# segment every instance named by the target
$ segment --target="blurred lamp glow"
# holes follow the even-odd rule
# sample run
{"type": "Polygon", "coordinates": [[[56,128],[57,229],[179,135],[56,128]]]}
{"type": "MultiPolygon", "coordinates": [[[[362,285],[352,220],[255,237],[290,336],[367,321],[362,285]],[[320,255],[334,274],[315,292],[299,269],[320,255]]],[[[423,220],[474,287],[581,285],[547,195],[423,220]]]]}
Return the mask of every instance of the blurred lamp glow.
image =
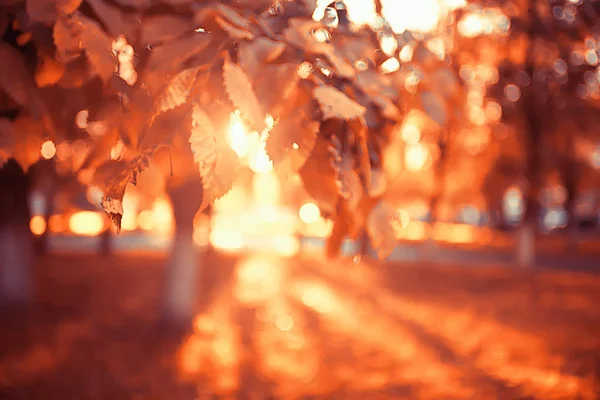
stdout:
{"type": "Polygon", "coordinates": [[[240,158],[247,156],[250,148],[250,142],[248,133],[246,129],[241,120],[240,114],[237,111],[231,114],[230,120],[230,124],[228,134],[228,140],[231,147],[236,153],[240,158]]]}
{"type": "Polygon", "coordinates": [[[97,236],[103,231],[105,224],[103,214],[92,211],[81,211],[73,214],[69,219],[69,228],[71,232],[77,235],[88,236],[97,236]]]}
{"type": "Polygon", "coordinates": [[[253,146],[253,148],[248,157],[249,166],[252,171],[259,174],[269,172],[273,170],[273,164],[266,152],[264,145],[261,141],[257,146],[253,146]]]}
{"type": "Polygon", "coordinates": [[[40,215],[36,215],[31,218],[30,223],[30,230],[34,235],[39,236],[43,234],[46,230],[46,223],[45,219],[41,216],[40,215]]]}
{"type": "Polygon", "coordinates": [[[50,159],[54,157],[56,153],[56,146],[50,139],[42,144],[41,151],[41,155],[46,159],[50,159]]]}
{"type": "Polygon", "coordinates": [[[310,224],[315,222],[319,219],[320,215],[320,211],[317,205],[313,203],[305,203],[300,207],[299,212],[299,216],[301,220],[305,223],[310,224]]]}
{"type": "Polygon", "coordinates": [[[428,151],[423,145],[417,144],[415,145],[411,145],[406,147],[405,154],[405,162],[407,169],[413,171],[417,171],[423,169],[427,162],[428,158],[428,151]]]}
{"type": "Polygon", "coordinates": [[[152,208],[153,224],[158,233],[170,233],[174,225],[171,205],[168,199],[163,197],[164,198],[158,198],[154,203],[152,208]]]}

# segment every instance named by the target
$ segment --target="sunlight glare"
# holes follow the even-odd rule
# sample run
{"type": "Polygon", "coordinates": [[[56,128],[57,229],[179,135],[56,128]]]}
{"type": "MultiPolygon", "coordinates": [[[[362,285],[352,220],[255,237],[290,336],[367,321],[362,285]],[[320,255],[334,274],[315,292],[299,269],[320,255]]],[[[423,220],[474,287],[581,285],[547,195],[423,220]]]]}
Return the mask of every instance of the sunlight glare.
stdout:
{"type": "Polygon", "coordinates": [[[302,222],[307,224],[311,224],[317,221],[321,215],[318,206],[313,203],[309,202],[302,205],[299,210],[299,216],[302,222]]]}
{"type": "Polygon", "coordinates": [[[34,235],[39,236],[44,234],[46,230],[46,222],[45,220],[42,216],[38,215],[34,215],[30,220],[30,230],[34,235]]]}
{"type": "Polygon", "coordinates": [[[280,291],[283,280],[283,270],[277,263],[277,259],[272,258],[260,255],[255,255],[247,258],[241,261],[237,268],[237,279],[235,291],[236,298],[243,303],[248,304],[255,304],[264,302],[276,296],[280,291]]]}
{"type": "Polygon", "coordinates": [[[62,215],[52,215],[49,219],[48,224],[48,228],[50,232],[57,233],[62,233],[66,229],[64,221],[62,215]]]}
{"type": "Polygon", "coordinates": [[[138,228],[137,219],[139,199],[139,195],[135,192],[130,190],[125,193],[122,203],[124,211],[121,226],[123,231],[133,231],[138,228]]]}
{"type": "Polygon", "coordinates": [[[310,282],[305,281],[296,283],[296,290],[300,295],[303,304],[322,314],[332,313],[340,309],[341,305],[333,290],[328,286],[322,283],[316,281],[310,282]]]}
{"type": "Polygon", "coordinates": [[[405,164],[408,170],[413,171],[418,171],[424,168],[428,160],[429,153],[426,147],[420,144],[416,144],[407,146],[405,152],[405,164]]]}
{"type": "Polygon", "coordinates": [[[230,120],[230,124],[228,132],[228,140],[231,147],[236,153],[240,158],[247,156],[250,149],[251,143],[249,139],[249,135],[241,119],[239,112],[235,112],[231,114],[230,120]]]}
{"type": "Polygon", "coordinates": [[[69,228],[71,232],[77,235],[88,236],[97,236],[102,232],[105,226],[104,217],[103,213],[92,211],[80,211],[71,215],[69,219],[69,228]]]}
{"type": "Polygon", "coordinates": [[[256,143],[251,150],[250,154],[248,156],[248,164],[251,170],[257,174],[261,174],[271,172],[273,169],[273,163],[266,152],[264,142],[261,142],[256,143]]]}
{"type": "Polygon", "coordinates": [[[237,230],[231,229],[222,228],[217,224],[215,223],[209,235],[209,241],[212,246],[217,249],[224,251],[232,252],[236,252],[242,249],[244,244],[243,236],[241,232],[237,230]]]}
{"type": "Polygon", "coordinates": [[[46,159],[51,159],[55,156],[56,152],[56,147],[54,143],[50,140],[43,142],[41,149],[41,155],[46,159]]]}
{"type": "Polygon", "coordinates": [[[158,234],[167,234],[171,232],[174,226],[174,221],[172,212],[172,208],[169,200],[165,197],[158,197],[153,204],[152,209],[153,224],[155,229],[158,234]]]}

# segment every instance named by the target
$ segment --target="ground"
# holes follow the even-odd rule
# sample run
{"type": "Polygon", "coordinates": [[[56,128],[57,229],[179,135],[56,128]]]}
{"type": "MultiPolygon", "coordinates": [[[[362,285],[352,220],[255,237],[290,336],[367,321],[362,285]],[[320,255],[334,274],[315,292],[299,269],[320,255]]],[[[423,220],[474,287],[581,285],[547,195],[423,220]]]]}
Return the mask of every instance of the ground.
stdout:
{"type": "Polygon", "coordinates": [[[202,281],[205,294],[198,300],[198,315],[186,333],[168,331],[159,316],[164,259],[157,256],[132,255],[113,257],[59,255],[38,260],[38,302],[31,310],[16,312],[3,311],[0,333],[0,399],[206,399],[215,398],[411,399],[597,399],[600,392],[600,275],[510,268],[447,266],[430,266],[419,263],[386,265],[354,259],[328,263],[306,256],[283,260],[263,254],[237,258],[211,254],[205,262],[202,281]]]}

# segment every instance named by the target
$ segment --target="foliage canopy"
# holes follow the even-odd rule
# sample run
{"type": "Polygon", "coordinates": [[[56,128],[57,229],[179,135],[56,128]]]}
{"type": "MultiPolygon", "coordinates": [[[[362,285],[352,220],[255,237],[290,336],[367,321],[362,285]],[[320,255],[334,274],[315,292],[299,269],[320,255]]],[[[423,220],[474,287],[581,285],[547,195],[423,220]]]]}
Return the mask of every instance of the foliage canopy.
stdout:
{"type": "MultiPolygon", "coordinates": [[[[544,57],[541,32],[553,32],[559,29],[533,21],[526,2],[486,8],[474,3],[467,7],[447,6],[448,23],[433,33],[394,32],[380,15],[370,27],[350,25],[343,2],[330,3],[320,21],[313,19],[315,0],[286,0],[204,1],[182,0],[0,0],[0,29],[5,39],[0,45],[0,105],[4,116],[0,121],[0,161],[13,156],[26,168],[39,157],[39,148],[48,139],[58,146],[84,139],[85,154],[70,161],[66,170],[81,177],[95,173],[95,183],[105,191],[102,205],[119,228],[123,212],[122,201],[126,186],[152,163],[158,163],[176,185],[199,173],[202,181],[202,208],[225,194],[232,187],[242,163],[227,142],[226,131],[232,113],[240,112],[246,126],[260,136],[270,160],[282,175],[300,174],[307,192],[316,199],[323,212],[336,220],[329,248],[334,255],[343,237],[357,234],[369,220],[369,231],[382,256],[390,252],[394,244],[390,206],[382,202],[382,196],[397,189],[410,193],[410,177],[394,174],[400,161],[398,139],[410,137],[407,127],[418,127],[420,136],[433,138],[434,148],[428,149],[441,166],[448,158],[443,149],[463,148],[451,158],[459,165],[471,156],[486,170],[501,164],[497,146],[471,151],[474,142],[493,143],[504,111],[515,107],[520,92],[518,73],[541,70],[544,57]],[[467,20],[473,14],[494,22],[483,32],[467,20]]],[[[583,23],[556,35],[565,40],[563,60],[580,44],[596,37],[585,27],[598,2],[568,2],[583,23]]],[[[544,17],[548,12],[540,2],[532,6],[544,17]]],[[[532,159],[528,151],[516,151],[525,159],[532,159]]],[[[470,183],[485,188],[482,177],[470,183]]],[[[526,164],[513,158],[509,165],[526,164]]],[[[376,12],[381,13],[381,2],[376,1],[376,12]]],[[[593,72],[596,63],[584,63],[593,72]]],[[[585,101],[596,101],[590,93],[585,101]]]]}

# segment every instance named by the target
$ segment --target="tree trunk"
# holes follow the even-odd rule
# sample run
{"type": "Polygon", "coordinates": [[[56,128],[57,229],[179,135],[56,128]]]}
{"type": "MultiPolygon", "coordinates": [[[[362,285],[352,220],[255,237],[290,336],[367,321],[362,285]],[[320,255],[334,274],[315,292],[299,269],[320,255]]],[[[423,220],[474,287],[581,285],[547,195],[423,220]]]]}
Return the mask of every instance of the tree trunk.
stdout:
{"type": "Polygon", "coordinates": [[[536,253],[535,251],[536,231],[537,233],[536,225],[537,221],[530,219],[524,221],[521,227],[517,230],[516,239],[516,262],[519,267],[530,268],[535,266],[535,257],[536,253]]]}
{"type": "Polygon", "coordinates": [[[36,237],[34,242],[35,252],[38,256],[46,254],[48,250],[49,230],[49,220],[54,211],[56,194],[58,183],[58,178],[56,170],[56,165],[54,160],[49,160],[41,159],[29,169],[28,173],[31,189],[37,191],[43,195],[44,201],[42,210],[40,210],[40,214],[44,219],[46,228],[42,234],[36,237]]]}
{"type": "Polygon", "coordinates": [[[576,212],[576,205],[578,182],[577,163],[575,149],[575,138],[571,135],[564,135],[564,145],[562,157],[561,174],[562,182],[565,188],[567,196],[563,206],[568,215],[568,223],[566,229],[566,235],[567,253],[572,254],[577,253],[578,241],[578,235],[579,221],[576,212]]]}
{"type": "MultiPolygon", "coordinates": [[[[110,227],[101,233],[98,251],[103,256],[108,256],[112,255],[112,235],[110,227]]],[[[112,222],[108,222],[111,223],[112,225],[112,222]]]]}
{"type": "Polygon", "coordinates": [[[28,199],[29,183],[28,178],[16,161],[10,159],[0,171],[0,300],[11,305],[23,305],[31,300],[32,292],[32,268],[34,257],[33,239],[29,227],[30,216],[28,199]]]}
{"type": "Polygon", "coordinates": [[[198,296],[200,258],[193,241],[193,220],[201,201],[201,182],[193,181],[168,191],[172,201],[175,223],[175,232],[170,256],[168,260],[164,304],[165,317],[173,326],[185,326],[191,322],[197,310],[198,296]]]}
{"type": "Polygon", "coordinates": [[[542,105],[536,96],[536,82],[534,78],[535,66],[535,56],[534,41],[542,26],[537,11],[536,0],[531,0],[527,10],[529,46],[526,53],[525,70],[531,79],[531,84],[523,95],[522,104],[523,113],[527,127],[527,134],[525,139],[526,163],[525,176],[529,185],[526,195],[526,208],[522,224],[517,233],[516,242],[516,261],[519,266],[528,268],[535,266],[535,245],[539,224],[539,203],[538,198],[540,190],[540,176],[542,168],[542,159],[540,153],[540,147],[544,144],[541,139],[545,128],[540,112],[542,105]]]}
{"type": "Polygon", "coordinates": [[[435,174],[436,187],[432,196],[429,202],[429,214],[428,221],[429,225],[422,248],[422,254],[421,258],[426,261],[433,261],[437,248],[437,244],[434,235],[434,231],[435,223],[439,220],[437,211],[442,198],[445,192],[446,176],[447,166],[448,160],[449,140],[452,134],[451,129],[452,125],[448,123],[446,137],[440,137],[439,142],[439,146],[440,154],[434,170],[435,174]]]}

